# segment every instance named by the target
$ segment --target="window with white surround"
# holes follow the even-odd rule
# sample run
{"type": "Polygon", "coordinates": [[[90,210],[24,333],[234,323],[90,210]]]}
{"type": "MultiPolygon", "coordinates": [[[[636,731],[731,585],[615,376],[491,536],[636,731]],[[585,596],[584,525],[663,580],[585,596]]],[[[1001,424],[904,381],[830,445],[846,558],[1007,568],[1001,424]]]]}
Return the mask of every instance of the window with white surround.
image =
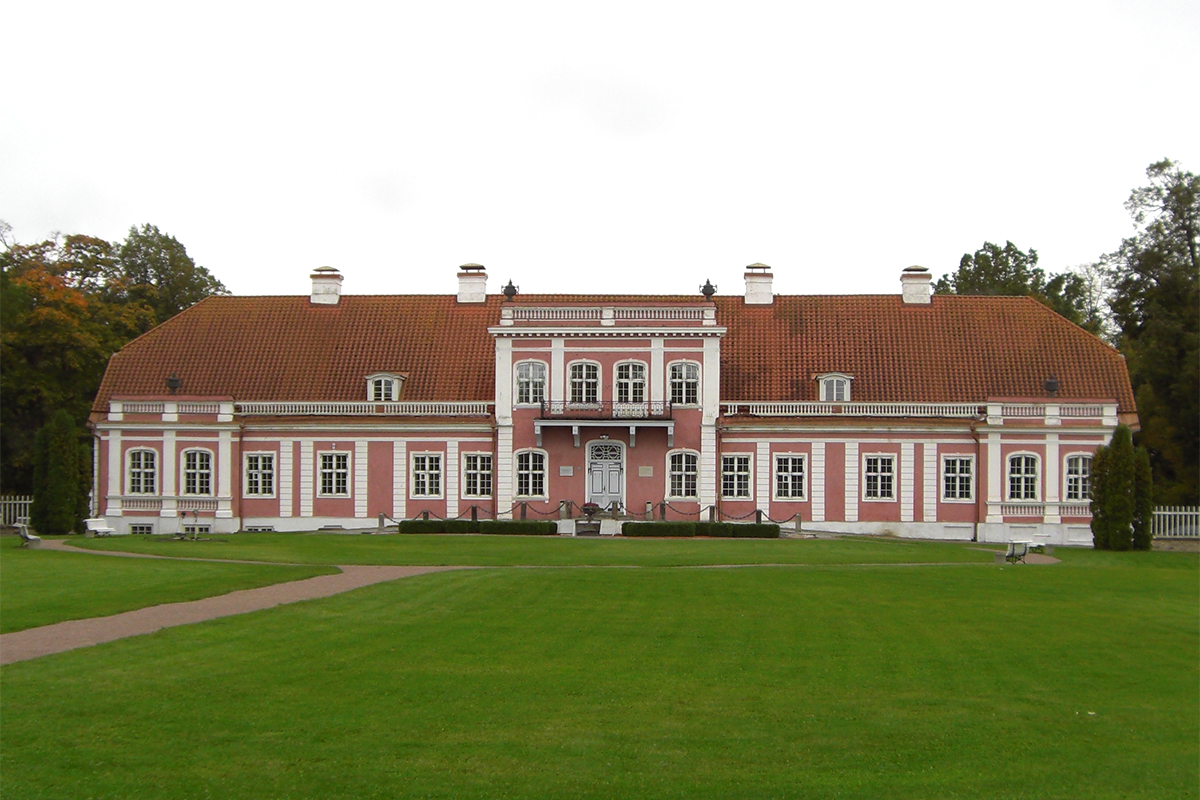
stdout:
{"type": "Polygon", "coordinates": [[[149,449],[136,449],[128,451],[128,493],[133,494],[155,494],[157,490],[157,452],[149,449]]]}
{"type": "Polygon", "coordinates": [[[1036,455],[1030,454],[1015,454],[1009,456],[1007,461],[1008,467],[1008,501],[1036,501],[1038,497],[1038,459],[1036,455]]]}
{"type": "Polygon", "coordinates": [[[442,497],[442,453],[414,453],[411,458],[411,497],[442,497]]]}
{"type": "Polygon", "coordinates": [[[212,452],[205,450],[192,449],[183,451],[183,495],[212,495],[212,452]]]}
{"type": "Polygon", "coordinates": [[[698,454],[693,451],[677,451],[668,454],[668,497],[678,499],[694,499],[698,497],[698,454]]]}
{"type": "Polygon", "coordinates": [[[349,497],[349,453],[337,452],[319,453],[319,496],[328,497],[349,497]]]}
{"type": "Polygon", "coordinates": [[[870,454],[863,457],[864,470],[863,493],[864,500],[895,500],[894,484],[895,472],[895,456],[891,454],[870,454]]]}
{"type": "Polygon", "coordinates": [[[524,498],[539,498],[546,497],[546,454],[540,451],[528,450],[516,453],[516,496],[524,498]]]}
{"type": "Polygon", "coordinates": [[[775,458],[775,498],[782,500],[805,500],[805,484],[806,460],[804,455],[778,454],[775,458]]]}
{"type": "Polygon", "coordinates": [[[244,458],[245,464],[243,484],[244,488],[244,495],[250,497],[273,497],[275,493],[275,453],[247,453],[244,458]]]}
{"type": "Polygon", "coordinates": [[[539,405],[545,401],[546,372],[546,365],[540,361],[523,361],[516,364],[516,404],[521,405],[539,405]]]}
{"type": "Polygon", "coordinates": [[[672,405],[695,405],[699,403],[699,365],[692,362],[675,362],[669,366],[669,381],[671,401],[672,405]]]}
{"type": "Polygon", "coordinates": [[[820,391],[819,392],[820,402],[850,402],[850,387],[852,376],[839,373],[829,373],[817,376],[820,391]]]}
{"type": "Polygon", "coordinates": [[[135,523],[130,525],[129,532],[133,535],[153,535],[153,524],[135,523]]]}
{"type": "Polygon", "coordinates": [[[974,457],[959,455],[948,455],[942,457],[942,500],[951,502],[958,501],[971,501],[973,497],[974,457]]]}
{"type": "Polygon", "coordinates": [[[1067,456],[1065,473],[1066,477],[1066,483],[1065,498],[1069,501],[1076,501],[1081,502],[1090,500],[1090,479],[1092,459],[1092,454],[1075,454],[1067,456]]]}
{"type": "Polygon", "coordinates": [[[722,455],[722,473],[721,496],[726,499],[751,499],[751,458],[749,454],[722,455]]]}
{"type": "Polygon", "coordinates": [[[492,496],[492,471],[493,455],[488,453],[468,453],[463,455],[463,496],[485,498],[492,496]]]}
{"type": "Polygon", "coordinates": [[[570,378],[569,395],[569,402],[573,404],[597,404],[599,400],[599,365],[591,362],[575,362],[570,365],[569,374],[570,378]]]}
{"type": "Polygon", "coordinates": [[[646,402],[646,365],[639,362],[627,362],[616,365],[616,403],[639,404],[646,402]]]}
{"type": "Polygon", "coordinates": [[[402,378],[398,375],[382,373],[367,376],[368,401],[373,402],[393,402],[398,401],[401,382],[402,378]]]}

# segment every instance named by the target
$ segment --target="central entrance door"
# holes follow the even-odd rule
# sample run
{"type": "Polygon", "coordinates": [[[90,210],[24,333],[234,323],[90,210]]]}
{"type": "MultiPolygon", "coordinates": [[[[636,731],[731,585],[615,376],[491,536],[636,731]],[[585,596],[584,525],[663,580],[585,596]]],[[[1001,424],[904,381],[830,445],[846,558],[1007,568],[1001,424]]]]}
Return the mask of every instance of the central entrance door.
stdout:
{"type": "Polygon", "coordinates": [[[588,501],[595,503],[606,510],[614,502],[621,504],[623,500],[623,445],[617,442],[601,441],[588,444],[588,501]]]}

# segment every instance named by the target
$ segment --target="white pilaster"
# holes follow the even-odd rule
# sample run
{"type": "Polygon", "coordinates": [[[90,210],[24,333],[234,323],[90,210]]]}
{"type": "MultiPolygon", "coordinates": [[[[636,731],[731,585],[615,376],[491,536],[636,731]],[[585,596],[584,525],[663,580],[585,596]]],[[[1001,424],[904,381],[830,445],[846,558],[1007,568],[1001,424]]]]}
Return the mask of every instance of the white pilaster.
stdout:
{"type": "Polygon", "coordinates": [[[312,440],[302,440],[300,451],[300,517],[313,517],[314,471],[314,445],[312,440]]]}
{"type": "Polygon", "coordinates": [[[915,445],[911,442],[901,442],[899,486],[900,516],[902,522],[912,522],[914,518],[915,470],[915,445]]]}
{"type": "Polygon", "coordinates": [[[1044,523],[1061,524],[1061,513],[1059,504],[1061,500],[1061,481],[1060,446],[1059,434],[1055,432],[1046,434],[1044,481],[1044,496],[1046,500],[1044,523]]]}
{"type": "Polygon", "coordinates": [[[495,410],[497,421],[503,424],[511,424],[513,399],[513,367],[512,340],[507,337],[497,337],[495,344],[495,410]]]}
{"type": "Polygon", "coordinates": [[[702,420],[704,424],[715,423],[720,413],[720,340],[715,337],[706,337],[704,341],[703,356],[702,393],[701,401],[702,411],[702,420]]]}
{"type": "Polygon", "coordinates": [[[938,468],[938,460],[937,445],[932,442],[924,442],[923,447],[923,506],[922,517],[925,522],[937,522],[938,468]]]}
{"type": "Polygon", "coordinates": [[[123,480],[123,456],[120,430],[109,430],[108,437],[108,483],[106,503],[106,516],[122,516],[122,511],[121,499],[123,480]]]}
{"type": "Polygon", "coordinates": [[[811,458],[809,483],[812,522],[823,522],[825,518],[825,442],[814,442],[811,446],[811,458]]]}
{"type": "Polygon", "coordinates": [[[365,441],[356,441],[354,456],[354,506],[356,518],[365,518],[368,514],[368,449],[369,443],[365,441]]]}
{"type": "Polygon", "coordinates": [[[403,441],[394,441],[393,446],[393,506],[391,516],[398,521],[406,518],[407,481],[407,443],[403,441]]]}
{"type": "Polygon", "coordinates": [[[549,400],[561,402],[565,399],[565,340],[561,337],[553,337],[551,341],[551,356],[550,373],[549,400]]]}
{"type": "Polygon", "coordinates": [[[217,459],[217,508],[215,518],[232,518],[232,481],[233,469],[232,446],[232,431],[227,429],[219,431],[218,436],[217,459]]]}
{"type": "Polygon", "coordinates": [[[859,446],[857,442],[846,442],[845,447],[845,522],[856,522],[858,518],[859,492],[859,446]]]}
{"type": "Polygon", "coordinates": [[[661,337],[652,337],[651,342],[649,374],[649,399],[651,403],[662,402],[665,398],[665,339],[661,337]]]}
{"type": "Polygon", "coordinates": [[[459,515],[459,477],[460,471],[459,456],[459,443],[455,441],[448,441],[446,446],[445,465],[445,480],[446,502],[447,506],[446,517],[451,520],[459,515]]]}
{"type": "Polygon", "coordinates": [[[717,480],[718,468],[717,461],[716,428],[715,424],[705,423],[701,425],[701,442],[698,463],[698,500],[702,510],[716,503],[717,495],[717,480]]]}
{"type": "Polygon", "coordinates": [[[513,503],[513,477],[514,467],[513,444],[513,430],[511,425],[498,426],[497,433],[497,451],[495,457],[496,511],[497,517],[510,517],[513,503]]]}
{"type": "Polygon", "coordinates": [[[165,430],[163,434],[162,467],[162,505],[160,516],[166,518],[172,518],[177,517],[177,472],[178,456],[176,450],[176,435],[174,430],[165,430]]]}
{"type": "Polygon", "coordinates": [[[756,446],[755,482],[756,488],[756,508],[769,516],[771,493],[771,469],[770,442],[758,442],[756,446]]]}
{"type": "Polygon", "coordinates": [[[985,521],[989,523],[1003,523],[1003,518],[1000,513],[999,506],[1003,498],[1003,486],[1005,478],[1003,468],[1003,462],[999,432],[989,432],[987,436],[986,448],[987,454],[987,467],[986,472],[982,477],[986,479],[988,508],[985,521]]]}
{"type": "Polygon", "coordinates": [[[294,442],[290,440],[282,440],[279,446],[277,485],[280,517],[293,517],[293,494],[294,474],[293,469],[294,449],[294,442]]]}

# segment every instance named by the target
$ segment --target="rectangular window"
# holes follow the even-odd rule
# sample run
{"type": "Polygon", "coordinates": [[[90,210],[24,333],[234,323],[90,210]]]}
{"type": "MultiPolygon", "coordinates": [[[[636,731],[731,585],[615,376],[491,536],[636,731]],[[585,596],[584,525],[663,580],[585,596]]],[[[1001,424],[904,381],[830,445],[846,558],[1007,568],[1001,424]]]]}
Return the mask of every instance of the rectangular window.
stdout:
{"type": "Polygon", "coordinates": [[[671,402],[675,405],[693,405],[698,404],[699,368],[696,364],[688,363],[678,363],[670,365],[670,382],[671,402]]]}
{"type": "Polygon", "coordinates": [[[463,497],[490,497],[492,493],[492,456],[488,454],[467,454],[464,458],[464,466],[463,497]]]}
{"type": "Polygon", "coordinates": [[[129,493],[134,494],[153,494],[156,490],[156,452],[151,450],[134,450],[129,452],[129,493]]]}
{"type": "Polygon", "coordinates": [[[273,496],[275,491],[274,470],[274,454],[249,454],[245,456],[246,461],[245,478],[244,483],[246,496],[273,496]]]}
{"type": "Polygon", "coordinates": [[[1087,455],[1069,456],[1067,462],[1067,474],[1066,499],[1076,501],[1090,500],[1090,473],[1092,457],[1087,455]]]}
{"type": "Polygon", "coordinates": [[[750,457],[746,455],[730,455],[722,457],[722,497],[733,499],[750,499],[750,457]]]}
{"type": "Polygon", "coordinates": [[[412,497],[440,497],[442,492],[442,471],[441,466],[443,457],[439,454],[418,454],[413,456],[412,463],[412,497]]]}
{"type": "Polygon", "coordinates": [[[698,456],[693,453],[671,453],[670,460],[669,483],[669,493],[671,497],[684,498],[697,498],[698,470],[698,456]]]}
{"type": "Polygon", "coordinates": [[[1032,500],[1037,500],[1037,457],[1030,455],[1017,455],[1009,458],[1009,500],[1013,501],[1032,500]]]}
{"type": "Polygon", "coordinates": [[[571,364],[570,373],[570,402],[574,404],[595,404],[599,402],[599,369],[597,365],[585,363],[571,364]]]}
{"type": "Polygon", "coordinates": [[[522,362],[517,365],[517,403],[525,405],[540,404],[545,401],[545,365],[539,362],[522,362]]]}
{"type": "Polygon", "coordinates": [[[943,500],[970,500],[973,496],[973,460],[965,457],[944,457],[943,462],[943,500]]]}
{"type": "Polygon", "coordinates": [[[191,495],[211,495],[212,491],[212,454],[206,451],[189,450],[184,452],[184,494],[191,495]]]}
{"type": "Polygon", "coordinates": [[[319,494],[323,496],[349,496],[349,453],[321,453],[320,458],[320,489],[319,494]]]}
{"type": "Polygon", "coordinates": [[[776,456],[775,462],[776,468],[776,499],[795,499],[802,500],[805,496],[804,488],[805,478],[805,461],[804,456],[776,456]]]}
{"type": "Polygon", "coordinates": [[[149,524],[130,524],[130,533],[133,535],[153,535],[153,526],[149,524]]]}
{"type": "Polygon", "coordinates": [[[546,497],[545,480],[545,455],[539,452],[528,451],[517,454],[517,496],[524,497],[546,497]]]}
{"type": "Polygon", "coordinates": [[[865,456],[865,484],[864,497],[870,499],[894,499],[894,456],[888,455],[865,456]]]}
{"type": "Polygon", "coordinates": [[[645,366],[641,364],[631,363],[617,365],[617,403],[638,404],[645,402],[645,366]]]}

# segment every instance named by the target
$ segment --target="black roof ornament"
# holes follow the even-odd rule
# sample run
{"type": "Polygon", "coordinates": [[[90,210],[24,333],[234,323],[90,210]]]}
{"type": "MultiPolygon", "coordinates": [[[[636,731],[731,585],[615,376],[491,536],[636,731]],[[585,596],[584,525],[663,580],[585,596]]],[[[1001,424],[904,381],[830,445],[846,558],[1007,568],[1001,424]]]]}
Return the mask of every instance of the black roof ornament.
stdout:
{"type": "Polygon", "coordinates": [[[506,299],[509,301],[513,300],[519,291],[519,287],[514,285],[510,278],[506,286],[503,287],[502,292],[506,299]]]}
{"type": "Polygon", "coordinates": [[[705,283],[699,290],[706,300],[710,301],[717,291],[717,287],[712,284],[707,278],[705,283]]]}
{"type": "Polygon", "coordinates": [[[169,389],[171,394],[175,394],[182,386],[182,380],[173,372],[166,380],[166,384],[169,389]]]}
{"type": "Polygon", "coordinates": [[[1046,392],[1051,395],[1055,395],[1060,388],[1060,383],[1052,373],[1049,378],[1044,382],[1043,387],[1046,392]]]}

